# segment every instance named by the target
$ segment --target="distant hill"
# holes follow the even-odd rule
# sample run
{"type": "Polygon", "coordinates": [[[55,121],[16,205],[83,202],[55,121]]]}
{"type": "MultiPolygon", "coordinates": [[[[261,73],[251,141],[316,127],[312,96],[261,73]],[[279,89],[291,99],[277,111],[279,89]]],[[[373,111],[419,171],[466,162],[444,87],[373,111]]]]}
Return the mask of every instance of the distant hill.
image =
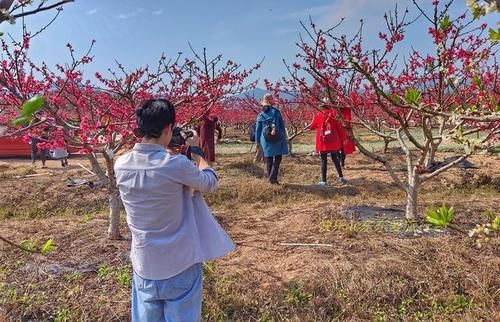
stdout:
{"type": "MultiPolygon", "coordinates": [[[[268,91],[265,90],[260,88],[256,88],[236,95],[234,96],[238,98],[243,98],[249,96],[254,98],[255,99],[260,101],[262,98],[268,91]]],[[[291,99],[294,97],[293,93],[280,93],[280,97],[283,99],[291,99]]]]}

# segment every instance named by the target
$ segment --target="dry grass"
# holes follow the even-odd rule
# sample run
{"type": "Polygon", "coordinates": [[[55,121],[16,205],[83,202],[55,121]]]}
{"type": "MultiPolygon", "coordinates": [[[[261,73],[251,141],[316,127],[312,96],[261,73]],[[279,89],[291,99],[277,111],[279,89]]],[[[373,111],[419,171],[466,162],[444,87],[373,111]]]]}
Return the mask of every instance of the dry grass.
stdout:
{"type": "MultiPolygon", "coordinates": [[[[495,321],[500,319],[500,264],[498,235],[480,249],[466,236],[454,231],[414,236],[413,231],[425,226],[420,223],[410,227],[400,218],[355,218],[346,214],[345,208],[363,205],[396,208],[404,206],[404,194],[396,189],[379,166],[359,155],[350,156],[345,174],[349,185],[339,187],[334,174],[329,178],[333,186],[325,188],[314,185],[320,179],[318,158],[302,154],[284,159],[280,186],[269,185],[264,178],[263,168],[252,163],[249,155],[229,154],[221,157],[216,166],[221,179],[219,190],[206,198],[219,221],[230,234],[238,246],[236,251],[223,259],[205,264],[203,318],[208,321],[409,321],[430,320],[495,321]],[[303,247],[281,246],[282,242],[331,244],[332,247],[303,247]]],[[[74,168],[50,177],[39,177],[23,181],[13,179],[10,174],[1,177],[0,204],[0,234],[15,241],[30,240],[42,243],[51,237],[57,250],[47,256],[27,254],[0,243],[0,320],[125,321],[129,319],[129,283],[128,241],[110,241],[106,239],[105,192],[85,188],[66,188],[63,183],[65,176],[86,177],[79,169],[74,168]]],[[[465,230],[485,221],[484,212],[499,210],[500,182],[499,157],[475,157],[471,160],[481,169],[471,171],[453,170],[422,187],[420,197],[420,209],[445,202],[456,208],[458,226],[465,230]]],[[[124,224],[122,231],[128,237],[124,224]]]]}

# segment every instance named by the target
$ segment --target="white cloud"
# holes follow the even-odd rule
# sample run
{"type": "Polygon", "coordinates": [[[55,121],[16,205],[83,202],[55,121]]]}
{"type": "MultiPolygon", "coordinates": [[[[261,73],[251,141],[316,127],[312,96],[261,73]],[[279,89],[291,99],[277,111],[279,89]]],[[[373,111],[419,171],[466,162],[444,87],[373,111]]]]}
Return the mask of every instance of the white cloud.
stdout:
{"type": "Polygon", "coordinates": [[[144,12],[145,10],[142,8],[138,8],[133,12],[127,13],[123,13],[116,16],[117,18],[122,19],[128,19],[136,16],[144,12]]]}
{"type": "Polygon", "coordinates": [[[87,11],[86,14],[88,15],[92,15],[96,14],[99,10],[98,8],[94,8],[92,9],[87,11]]]}
{"type": "Polygon", "coordinates": [[[152,12],[152,15],[158,16],[163,14],[164,12],[164,10],[162,9],[158,9],[160,10],[156,10],[152,12]]]}

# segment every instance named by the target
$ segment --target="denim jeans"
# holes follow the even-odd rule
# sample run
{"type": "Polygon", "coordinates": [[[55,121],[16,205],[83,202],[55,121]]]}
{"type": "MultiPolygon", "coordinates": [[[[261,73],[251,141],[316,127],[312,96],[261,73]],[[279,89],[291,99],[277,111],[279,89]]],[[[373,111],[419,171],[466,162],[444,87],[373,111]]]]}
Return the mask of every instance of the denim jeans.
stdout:
{"type": "Polygon", "coordinates": [[[142,278],[134,272],[132,283],[132,304],[131,313],[133,322],[155,322],[159,321],[172,322],[183,321],[192,322],[201,320],[202,290],[202,263],[197,263],[179,274],[168,279],[162,280],[150,280],[142,278]]]}

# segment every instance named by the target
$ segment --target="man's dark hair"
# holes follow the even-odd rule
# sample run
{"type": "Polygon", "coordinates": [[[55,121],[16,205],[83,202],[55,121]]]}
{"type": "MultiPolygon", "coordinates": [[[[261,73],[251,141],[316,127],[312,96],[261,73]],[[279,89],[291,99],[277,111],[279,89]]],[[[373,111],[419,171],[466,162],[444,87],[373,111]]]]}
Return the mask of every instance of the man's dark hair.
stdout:
{"type": "Polygon", "coordinates": [[[152,138],[159,138],[166,126],[175,124],[175,109],[172,103],[164,99],[149,99],[151,100],[144,101],[136,111],[136,116],[139,133],[141,137],[152,138]]]}

